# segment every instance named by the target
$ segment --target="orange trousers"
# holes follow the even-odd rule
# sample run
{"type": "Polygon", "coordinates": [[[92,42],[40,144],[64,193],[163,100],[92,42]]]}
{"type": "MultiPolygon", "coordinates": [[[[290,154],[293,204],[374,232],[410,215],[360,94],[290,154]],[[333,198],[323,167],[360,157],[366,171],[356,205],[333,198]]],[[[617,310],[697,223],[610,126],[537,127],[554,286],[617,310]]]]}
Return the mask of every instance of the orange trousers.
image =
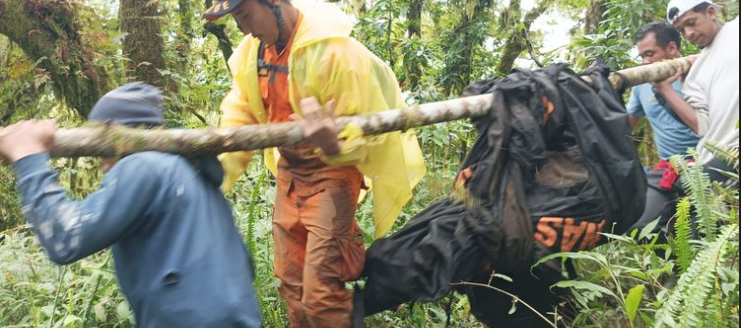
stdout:
{"type": "Polygon", "coordinates": [[[281,280],[280,293],[287,303],[291,327],[298,328],[310,327],[314,328],[351,327],[352,297],[351,291],[345,288],[345,282],[356,280],[361,273],[365,260],[362,233],[355,220],[358,196],[361,182],[329,187],[309,196],[302,196],[297,193],[291,182],[278,179],[273,222],[273,230],[275,245],[275,274],[281,280]]]}

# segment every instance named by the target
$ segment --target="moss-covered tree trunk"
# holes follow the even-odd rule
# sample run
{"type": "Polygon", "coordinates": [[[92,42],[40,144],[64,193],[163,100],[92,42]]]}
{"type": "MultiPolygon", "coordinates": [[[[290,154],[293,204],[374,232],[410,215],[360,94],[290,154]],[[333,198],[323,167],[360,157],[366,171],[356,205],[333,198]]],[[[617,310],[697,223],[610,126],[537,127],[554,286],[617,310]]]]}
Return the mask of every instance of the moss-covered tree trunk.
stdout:
{"type": "Polygon", "coordinates": [[[599,31],[599,25],[606,10],[606,1],[602,0],[591,0],[586,14],[584,26],[584,34],[586,35],[597,34],[599,31]]]}
{"type": "Polygon", "coordinates": [[[174,64],[171,62],[172,69],[182,72],[188,68],[189,58],[191,51],[191,43],[195,36],[194,28],[192,23],[195,15],[192,5],[191,0],[178,0],[178,14],[180,25],[180,29],[176,32],[177,38],[173,49],[179,54],[174,60],[174,64]]]}
{"type": "MultiPolygon", "coordinates": [[[[422,13],[424,1],[420,0],[409,0],[409,8],[406,16],[407,20],[407,31],[409,39],[416,39],[418,40],[422,38],[422,13]]],[[[405,62],[403,66],[406,72],[406,78],[404,82],[408,84],[408,89],[414,91],[418,90],[420,82],[424,73],[421,65],[410,64],[406,62],[407,56],[404,56],[405,62]]]]}
{"type": "Polygon", "coordinates": [[[422,13],[423,9],[424,1],[420,0],[410,0],[410,4],[407,17],[408,25],[408,34],[409,38],[416,36],[422,38],[422,13]]]}
{"type": "MultiPolygon", "coordinates": [[[[511,22],[510,33],[505,44],[500,61],[497,67],[497,72],[503,74],[507,74],[512,70],[515,61],[526,48],[528,40],[528,36],[532,23],[546,11],[555,1],[553,0],[540,0],[534,9],[529,11],[521,21],[517,15],[511,22]]],[[[520,11],[520,0],[513,0],[510,5],[510,13],[514,14],[520,11]]]]}
{"type": "Polygon", "coordinates": [[[462,92],[465,87],[469,85],[474,78],[473,74],[474,70],[474,59],[477,49],[480,49],[486,40],[487,34],[482,32],[490,22],[488,15],[491,15],[490,10],[495,3],[491,0],[479,0],[472,8],[462,8],[460,21],[449,35],[444,39],[442,47],[444,52],[448,54],[441,75],[440,83],[445,91],[445,95],[449,95],[462,92]]]}
{"type": "Polygon", "coordinates": [[[88,114],[97,100],[109,89],[109,77],[104,68],[94,66],[94,52],[84,44],[76,18],[77,10],[75,2],[64,0],[0,0],[0,33],[19,46],[29,58],[38,63],[38,67],[48,72],[51,78],[56,95],[70,107],[76,109],[83,117],[88,114]]]}
{"type": "Polygon", "coordinates": [[[124,55],[129,59],[126,64],[128,78],[132,81],[142,81],[157,86],[164,87],[165,81],[158,70],[166,68],[165,61],[163,56],[164,44],[161,35],[161,18],[158,8],[159,0],[120,0],[120,7],[119,14],[122,30],[127,33],[122,45],[124,55]]]}

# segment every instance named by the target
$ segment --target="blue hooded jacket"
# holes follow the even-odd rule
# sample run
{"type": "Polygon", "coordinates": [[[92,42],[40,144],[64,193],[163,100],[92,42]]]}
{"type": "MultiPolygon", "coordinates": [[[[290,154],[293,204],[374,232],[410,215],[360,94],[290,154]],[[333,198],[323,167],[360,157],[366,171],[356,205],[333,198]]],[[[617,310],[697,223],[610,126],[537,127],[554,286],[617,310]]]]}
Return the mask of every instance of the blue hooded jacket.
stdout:
{"type": "Polygon", "coordinates": [[[57,173],[48,167],[49,154],[30,155],[14,163],[26,219],[32,226],[52,261],[61,264],[71,263],[111,246],[119,284],[134,311],[138,328],[202,327],[260,327],[260,314],[252,285],[253,275],[250,256],[236,227],[229,204],[219,190],[223,177],[222,167],[215,157],[188,160],[181,156],[154,152],[142,152],[120,159],[106,176],[100,188],[81,201],[71,200],[58,182],[57,173]]]}

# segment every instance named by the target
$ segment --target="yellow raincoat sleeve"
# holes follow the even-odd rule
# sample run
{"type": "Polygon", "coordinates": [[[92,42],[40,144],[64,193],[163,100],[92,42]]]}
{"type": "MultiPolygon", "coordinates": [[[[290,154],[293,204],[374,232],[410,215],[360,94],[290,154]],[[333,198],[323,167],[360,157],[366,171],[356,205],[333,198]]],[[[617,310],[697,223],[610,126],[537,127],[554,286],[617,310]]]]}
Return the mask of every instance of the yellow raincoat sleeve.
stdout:
{"type": "MultiPolygon", "coordinates": [[[[334,99],[334,116],[348,116],[395,108],[397,101],[393,96],[390,103],[381,88],[392,89],[384,91],[396,94],[392,88],[398,88],[396,80],[386,81],[392,86],[381,86],[378,76],[374,76],[372,59],[369,52],[362,47],[358,42],[350,38],[342,40],[336,40],[315,46],[303,56],[302,62],[308,65],[312,62],[319,63],[314,69],[297,69],[296,72],[308,72],[307,76],[296,76],[296,80],[303,94],[315,95],[321,104],[326,104],[334,99]]],[[[338,136],[343,142],[341,151],[338,155],[330,156],[322,156],[322,160],[327,164],[335,166],[356,165],[364,162],[367,155],[366,146],[370,143],[374,144],[383,143],[385,136],[364,137],[361,128],[350,124],[338,136]]]]}
{"type": "MultiPolygon", "coordinates": [[[[237,81],[235,76],[232,90],[228,94],[222,102],[221,107],[222,113],[220,127],[225,128],[232,128],[256,123],[255,119],[251,113],[246,94],[241,87],[241,83],[237,81]]],[[[251,152],[245,151],[241,152],[224,153],[218,157],[221,162],[225,173],[224,180],[221,187],[222,192],[226,193],[230,192],[236,182],[245,171],[251,159],[251,152]]]]}

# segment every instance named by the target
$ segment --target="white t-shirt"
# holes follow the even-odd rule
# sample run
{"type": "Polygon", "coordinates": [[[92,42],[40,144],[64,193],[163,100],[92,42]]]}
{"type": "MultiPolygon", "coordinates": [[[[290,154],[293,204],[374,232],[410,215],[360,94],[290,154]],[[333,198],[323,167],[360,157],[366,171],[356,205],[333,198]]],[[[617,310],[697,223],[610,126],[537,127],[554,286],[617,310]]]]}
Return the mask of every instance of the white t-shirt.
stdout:
{"type": "Polygon", "coordinates": [[[703,50],[700,56],[692,67],[683,88],[685,99],[697,112],[698,124],[698,136],[702,138],[698,146],[699,161],[704,164],[710,161],[714,157],[703,145],[708,142],[724,148],[738,148],[739,133],[736,127],[739,117],[739,23],[738,18],[724,25],[710,46],[703,50]]]}

